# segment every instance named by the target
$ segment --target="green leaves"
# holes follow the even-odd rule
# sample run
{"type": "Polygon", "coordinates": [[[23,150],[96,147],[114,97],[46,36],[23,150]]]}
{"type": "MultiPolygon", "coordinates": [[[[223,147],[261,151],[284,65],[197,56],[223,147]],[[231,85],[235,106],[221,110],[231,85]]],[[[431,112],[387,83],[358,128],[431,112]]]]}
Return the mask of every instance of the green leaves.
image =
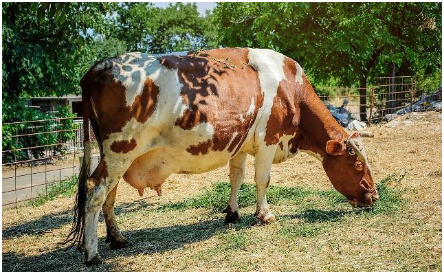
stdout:
{"type": "Polygon", "coordinates": [[[219,3],[214,13],[221,26],[219,39],[222,44],[229,46],[249,46],[275,49],[297,60],[314,79],[315,84],[323,84],[333,76],[339,80],[339,85],[354,86],[362,78],[388,75],[387,63],[395,62],[405,75],[427,70],[436,70],[441,62],[441,3],[219,3]]]}

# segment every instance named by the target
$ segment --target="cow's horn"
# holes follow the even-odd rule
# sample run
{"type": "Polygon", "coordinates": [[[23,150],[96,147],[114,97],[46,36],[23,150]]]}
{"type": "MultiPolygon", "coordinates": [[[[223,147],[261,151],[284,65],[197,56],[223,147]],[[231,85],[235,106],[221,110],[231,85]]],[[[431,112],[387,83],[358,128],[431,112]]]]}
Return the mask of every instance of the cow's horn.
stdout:
{"type": "Polygon", "coordinates": [[[370,171],[370,167],[366,153],[364,149],[364,146],[361,139],[359,137],[357,138],[349,138],[353,136],[354,135],[350,135],[346,142],[348,146],[352,147],[355,152],[357,155],[358,159],[360,159],[368,168],[370,171]]]}

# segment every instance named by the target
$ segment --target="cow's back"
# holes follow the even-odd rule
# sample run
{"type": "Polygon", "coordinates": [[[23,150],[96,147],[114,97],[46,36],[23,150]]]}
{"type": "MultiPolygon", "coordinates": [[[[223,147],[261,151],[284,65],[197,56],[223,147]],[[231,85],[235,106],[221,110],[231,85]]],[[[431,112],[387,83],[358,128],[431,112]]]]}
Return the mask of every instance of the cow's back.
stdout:
{"type": "Polygon", "coordinates": [[[141,177],[140,170],[147,172],[155,169],[162,174],[203,172],[226,164],[228,160],[241,150],[251,153],[256,142],[265,139],[266,129],[279,83],[285,79],[283,68],[284,55],[268,50],[244,49],[219,49],[181,55],[156,56],[139,53],[129,53],[106,61],[106,65],[97,65],[89,73],[94,75],[89,81],[91,103],[93,110],[93,116],[97,121],[103,146],[104,154],[116,158],[123,154],[135,161],[126,174],[139,173],[134,178],[141,177]],[[164,166],[162,170],[158,171],[158,166],[164,166]]]}

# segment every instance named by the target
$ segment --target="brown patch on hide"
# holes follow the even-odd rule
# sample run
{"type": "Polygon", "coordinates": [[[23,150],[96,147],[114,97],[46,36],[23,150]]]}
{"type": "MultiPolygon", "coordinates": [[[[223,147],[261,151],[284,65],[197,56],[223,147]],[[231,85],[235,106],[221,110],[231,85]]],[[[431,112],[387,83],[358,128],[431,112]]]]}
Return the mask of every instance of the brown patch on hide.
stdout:
{"type": "Polygon", "coordinates": [[[101,160],[98,165],[97,167],[91,176],[91,180],[93,181],[96,186],[100,185],[101,181],[108,177],[108,174],[107,165],[105,161],[101,160]]]}
{"type": "MultiPolygon", "coordinates": [[[[184,104],[188,107],[182,116],[176,120],[175,125],[185,130],[190,130],[202,123],[210,123],[214,129],[214,134],[211,143],[211,151],[222,151],[226,149],[234,154],[239,150],[256,118],[259,109],[263,103],[263,96],[260,89],[258,74],[249,66],[245,66],[248,62],[248,49],[215,49],[185,56],[169,56],[159,57],[160,63],[169,69],[177,69],[180,83],[182,84],[181,95],[184,104]],[[247,114],[253,99],[254,107],[253,113],[247,114]],[[237,135],[232,141],[229,147],[227,147],[236,131],[237,135]],[[239,119],[242,114],[243,120],[239,119]]],[[[198,153],[199,149],[206,149],[206,142],[204,145],[192,146],[188,149],[198,153]]]]}
{"type": "Polygon", "coordinates": [[[212,141],[211,140],[207,140],[209,141],[202,142],[197,145],[192,145],[186,149],[187,151],[193,155],[197,155],[201,154],[203,155],[207,154],[212,143],[212,141]]]}
{"type": "Polygon", "coordinates": [[[295,79],[296,71],[296,65],[295,61],[287,57],[284,60],[284,73],[287,79],[283,79],[279,84],[276,95],[273,101],[273,105],[271,110],[271,114],[267,123],[265,139],[266,144],[269,145],[277,144],[283,135],[295,135],[296,133],[300,118],[300,112],[298,103],[297,93],[300,87],[296,85],[295,79]]]}
{"type": "MultiPolygon", "coordinates": [[[[141,93],[136,96],[131,106],[126,106],[126,89],[119,80],[116,80],[111,67],[108,70],[97,72],[93,68],[88,72],[86,76],[93,80],[89,81],[83,88],[90,90],[90,94],[89,99],[93,107],[92,116],[99,126],[100,135],[103,141],[109,138],[110,134],[114,133],[121,132],[123,127],[134,117],[139,123],[144,123],[152,115],[155,110],[158,96],[160,91],[159,87],[154,84],[153,80],[149,78],[143,79],[144,85],[141,93]]],[[[113,63],[114,69],[118,66],[113,63]]]]}
{"type": "Polygon", "coordinates": [[[143,90],[141,94],[136,96],[131,108],[131,116],[135,118],[138,122],[143,123],[152,115],[155,110],[155,108],[160,90],[158,86],[156,86],[153,80],[148,77],[145,81],[143,90]]]}
{"type": "Polygon", "coordinates": [[[134,149],[137,145],[135,140],[133,139],[129,140],[131,141],[125,141],[127,140],[121,141],[114,141],[111,146],[111,150],[117,153],[126,153],[134,149]]]}

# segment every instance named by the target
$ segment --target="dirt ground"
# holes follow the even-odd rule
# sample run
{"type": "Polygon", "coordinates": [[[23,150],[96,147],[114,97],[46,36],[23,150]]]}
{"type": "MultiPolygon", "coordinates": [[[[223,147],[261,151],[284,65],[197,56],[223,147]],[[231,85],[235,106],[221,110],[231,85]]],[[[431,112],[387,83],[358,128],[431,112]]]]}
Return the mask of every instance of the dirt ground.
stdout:
{"type": "MultiPolygon", "coordinates": [[[[352,208],[341,208],[341,218],[332,218],[328,216],[340,216],[333,211],[316,211],[328,214],[326,218],[315,217],[316,221],[304,223],[295,212],[299,206],[287,204],[269,205],[279,221],[266,226],[253,226],[242,223],[233,228],[223,224],[224,213],[215,214],[203,208],[180,211],[159,211],[159,206],[182,201],[197,196],[217,182],[228,181],[228,168],[224,167],[205,174],[195,175],[172,175],[163,186],[163,196],[159,198],[153,190],[145,190],[145,197],[139,197],[137,191],[124,183],[119,184],[116,214],[121,231],[135,245],[121,250],[112,250],[104,243],[105,225],[102,219],[99,225],[99,251],[104,261],[102,265],[87,268],[83,263],[83,255],[74,248],[58,245],[66,236],[71,226],[73,198],[59,198],[38,207],[27,207],[2,210],[2,271],[442,271],[442,114],[434,112],[408,114],[385,124],[370,127],[375,136],[364,140],[376,183],[390,175],[399,176],[399,180],[390,183],[389,187],[397,190],[405,203],[400,210],[392,214],[358,216],[351,214],[352,208]],[[296,234],[281,233],[302,224],[310,231],[310,226],[326,228],[317,234],[296,234]]],[[[333,188],[320,164],[315,158],[302,153],[286,162],[272,167],[271,185],[303,188],[315,190],[332,190],[333,188]]],[[[253,183],[254,168],[253,158],[248,157],[245,183],[253,183]]],[[[249,220],[254,212],[254,205],[239,209],[243,218],[249,220]]],[[[314,197],[312,203],[323,197],[314,197]]]]}

